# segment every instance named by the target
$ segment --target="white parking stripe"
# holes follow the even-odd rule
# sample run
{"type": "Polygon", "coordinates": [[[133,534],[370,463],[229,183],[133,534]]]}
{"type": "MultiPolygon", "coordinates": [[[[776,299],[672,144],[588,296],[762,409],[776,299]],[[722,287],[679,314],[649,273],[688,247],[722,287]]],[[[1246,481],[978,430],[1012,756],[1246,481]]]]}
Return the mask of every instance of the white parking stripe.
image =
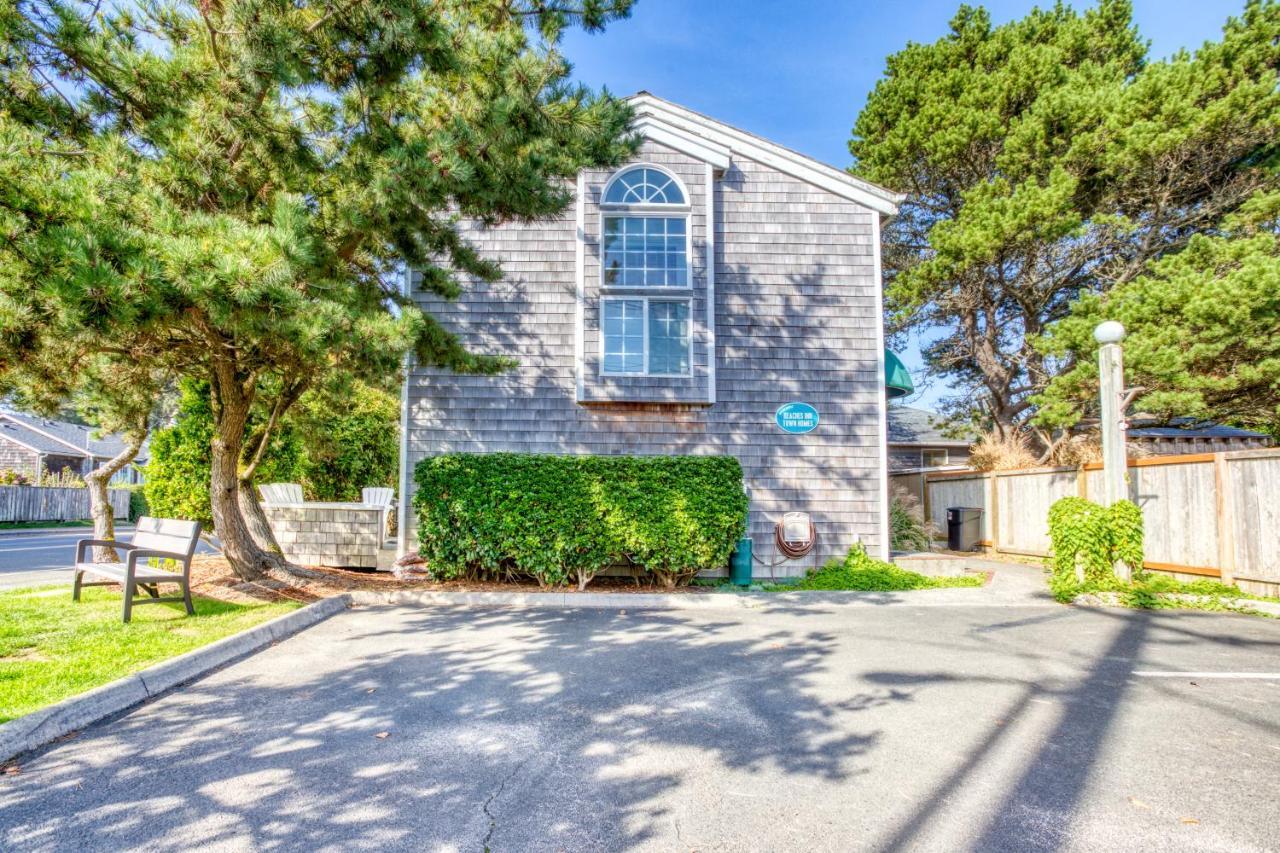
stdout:
{"type": "Polygon", "coordinates": [[[1134,671],[1134,676],[1166,678],[1230,679],[1247,679],[1280,680],[1280,673],[1274,672],[1270,673],[1264,672],[1190,672],[1168,671],[1134,671]]]}

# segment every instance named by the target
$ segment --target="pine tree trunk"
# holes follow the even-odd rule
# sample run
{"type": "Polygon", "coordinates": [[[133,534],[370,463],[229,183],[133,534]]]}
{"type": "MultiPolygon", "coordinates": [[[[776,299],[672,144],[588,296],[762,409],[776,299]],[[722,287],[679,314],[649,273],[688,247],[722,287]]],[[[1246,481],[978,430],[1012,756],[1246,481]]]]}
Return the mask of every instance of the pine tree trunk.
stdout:
{"type": "Polygon", "coordinates": [[[246,581],[257,582],[270,579],[294,586],[305,586],[308,579],[322,579],[331,584],[342,585],[340,580],[290,563],[283,555],[271,532],[264,513],[253,492],[250,479],[242,478],[240,468],[246,428],[252,401],[236,381],[215,371],[214,412],[214,435],[211,448],[211,501],[214,524],[225,557],[237,576],[246,581]]]}
{"type": "Polygon", "coordinates": [[[238,577],[247,581],[261,581],[273,572],[288,571],[288,564],[279,553],[271,553],[258,544],[241,510],[239,464],[251,402],[233,383],[219,382],[215,376],[217,400],[215,407],[215,429],[212,445],[210,496],[215,528],[226,558],[238,577]]]}
{"type": "Polygon", "coordinates": [[[260,502],[255,494],[252,482],[242,478],[239,482],[238,499],[241,513],[251,536],[260,548],[267,552],[283,556],[283,552],[275,538],[260,502]]]}
{"type": "MultiPolygon", "coordinates": [[[[93,538],[101,540],[115,540],[113,507],[110,502],[109,485],[111,478],[135,458],[145,437],[145,431],[126,435],[126,446],[121,452],[101,466],[90,471],[85,477],[90,499],[90,514],[94,530],[93,538]]],[[[95,562],[118,562],[120,558],[114,548],[95,548],[95,562]]]]}

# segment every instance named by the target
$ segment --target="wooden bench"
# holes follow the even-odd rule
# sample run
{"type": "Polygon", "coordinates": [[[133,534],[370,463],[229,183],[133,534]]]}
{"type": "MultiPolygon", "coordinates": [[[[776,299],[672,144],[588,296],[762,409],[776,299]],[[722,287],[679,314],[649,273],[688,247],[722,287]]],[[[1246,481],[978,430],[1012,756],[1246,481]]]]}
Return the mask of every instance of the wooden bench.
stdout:
{"type": "Polygon", "coordinates": [[[73,599],[79,602],[81,587],[120,584],[123,588],[123,622],[129,623],[133,604],[183,601],[188,615],[195,614],[190,593],[190,574],[191,560],[199,540],[200,524],[195,521],[140,517],[130,541],[84,539],[77,542],[73,599]],[[92,547],[108,547],[127,553],[125,562],[91,562],[87,552],[92,547]],[[178,584],[182,591],[181,596],[160,598],[157,588],[160,583],[178,584]],[[153,560],[168,560],[181,564],[181,571],[172,571],[149,564],[153,560]],[[133,601],[139,587],[151,597],[133,601]],[[84,582],[85,574],[105,580],[84,582]]]}

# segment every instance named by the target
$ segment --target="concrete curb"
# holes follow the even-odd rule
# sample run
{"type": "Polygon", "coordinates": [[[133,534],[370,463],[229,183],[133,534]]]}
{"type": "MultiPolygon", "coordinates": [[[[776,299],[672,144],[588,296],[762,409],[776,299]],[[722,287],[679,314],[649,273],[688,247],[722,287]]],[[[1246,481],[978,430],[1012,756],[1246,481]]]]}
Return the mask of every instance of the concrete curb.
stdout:
{"type": "MultiPolygon", "coordinates": [[[[1161,593],[1158,597],[1168,600],[1188,604],[1193,609],[1199,607],[1207,611],[1220,610],[1246,615],[1255,615],[1260,614],[1280,618],[1280,604],[1245,598],[1225,598],[1201,595],[1180,593],[1161,593]]],[[[1132,609],[1122,602],[1118,593],[1111,592],[1082,593],[1073,599],[1072,604],[1083,607],[1108,607],[1126,609],[1132,609]]]]}
{"type": "Polygon", "coordinates": [[[807,591],[772,593],[755,592],[684,594],[535,592],[527,593],[412,591],[377,592],[361,591],[350,593],[353,605],[475,606],[548,608],[705,610],[724,609],[758,610],[807,606],[863,607],[870,606],[984,606],[995,607],[1062,606],[1046,594],[1041,598],[993,596],[983,588],[960,588],[893,592],[807,591]]]}
{"type": "MultiPolygon", "coordinates": [[[[92,538],[93,528],[85,525],[85,527],[24,528],[0,529],[0,538],[31,536],[45,536],[55,534],[74,534],[79,533],[83,534],[81,538],[92,538]]],[[[133,526],[129,525],[126,529],[131,532],[133,526]]]]}
{"type": "Polygon", "coordinates": [[[178,685],[196,678],[231,661],[252,653],[269,644],[303,630],[349,607],[352,601],[348,595],[337,595],[314,603],[138,672],[0,725],[0,763],[21,753],[41,746],[104,718],[127,709],[178,685]]]}

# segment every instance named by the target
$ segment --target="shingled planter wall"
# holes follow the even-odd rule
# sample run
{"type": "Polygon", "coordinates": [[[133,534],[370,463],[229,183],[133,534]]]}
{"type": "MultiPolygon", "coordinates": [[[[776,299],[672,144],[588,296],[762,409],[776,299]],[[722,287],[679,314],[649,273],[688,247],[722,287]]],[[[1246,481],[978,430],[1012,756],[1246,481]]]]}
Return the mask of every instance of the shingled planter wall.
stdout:
{"type": "Polygon", "coordinates": [[[264,504],[263,508],[274,535],[286,558],[297,564],[342,567],[376,568],[379,549],[383,540],[384,509],[347,503],[308,503],[304,504],[264,504]]]}

